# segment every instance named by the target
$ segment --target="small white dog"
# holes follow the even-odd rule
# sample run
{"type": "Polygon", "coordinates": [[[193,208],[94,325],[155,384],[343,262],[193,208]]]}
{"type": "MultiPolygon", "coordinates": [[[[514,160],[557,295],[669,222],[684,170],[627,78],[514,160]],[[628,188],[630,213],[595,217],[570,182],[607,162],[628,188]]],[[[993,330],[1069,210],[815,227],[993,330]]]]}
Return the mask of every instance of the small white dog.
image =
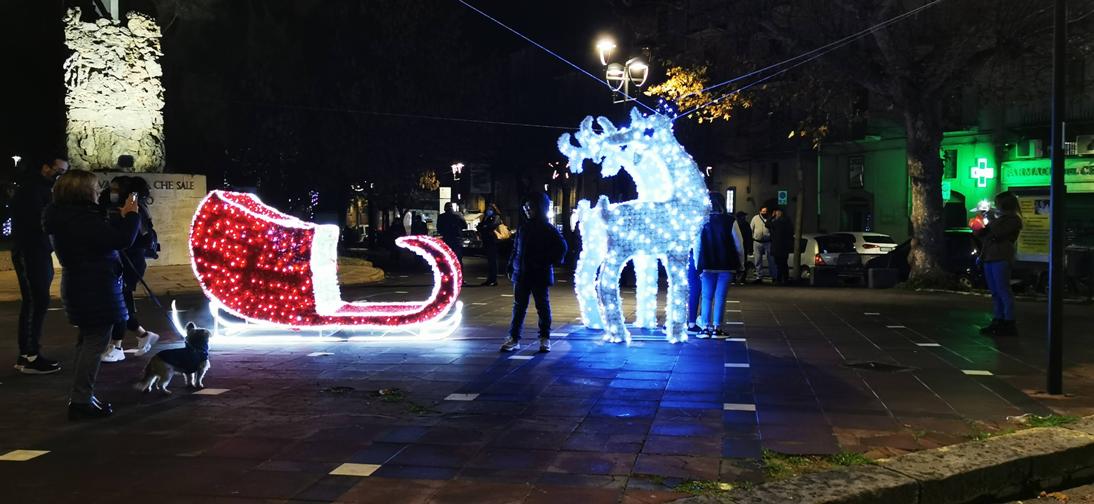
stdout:
{"type": "Polygon", "coordinates": [[[210,333],[207,329],[199,328],[194,323],[188,323],[186,327],[185,347],[160,351],[150,361],[145,368],[144,373],[136,388],[145,393],[155,388],[166,394],[171,393],[167,388],[175,373],[181,373],[187,386],[197,389],[204,389],[203,378],[211,367],[209,359],[209,343],[210,333]]]}

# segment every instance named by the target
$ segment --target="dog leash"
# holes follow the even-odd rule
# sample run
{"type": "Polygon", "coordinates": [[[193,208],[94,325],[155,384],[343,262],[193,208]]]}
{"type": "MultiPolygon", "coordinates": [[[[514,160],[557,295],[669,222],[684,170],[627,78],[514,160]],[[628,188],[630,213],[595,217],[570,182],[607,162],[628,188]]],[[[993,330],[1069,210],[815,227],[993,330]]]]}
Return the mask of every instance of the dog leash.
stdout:
{"type": "Polygon", "coordinates": [[[157,307],[163,310],[164,308],[160,301],[149,286],[144,279],[142,274],[138,271],[125,254],[119,251],[118,255],[121,259],[124,265],[130,269],[134,273],[135,273],[139,282],[144,288],[149,297],[157,307]]]}

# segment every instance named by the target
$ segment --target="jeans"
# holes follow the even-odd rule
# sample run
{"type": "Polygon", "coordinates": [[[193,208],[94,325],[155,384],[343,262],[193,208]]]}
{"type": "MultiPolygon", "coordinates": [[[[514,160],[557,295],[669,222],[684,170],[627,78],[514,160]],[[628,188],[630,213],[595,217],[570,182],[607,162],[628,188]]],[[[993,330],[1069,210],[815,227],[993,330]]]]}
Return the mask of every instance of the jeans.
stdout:
{"type": "Polygon", "coordinates": [[[486,282],[491,283],[497,282],[498,268],[498,245],[496,241],[492,240],[483,242],[484,251],[487,261],[487,277],[486,282]]]}
{"type": "Polygon", "coordinates": [[[695,326],[699,310],[699,305],[702,288],[699,271],[695,268],[694,259],[689,256],[688,275],[689,296],[688,309],[688,316],[687,323],[688,327],[695,326]]]}
{"type": "Polygon", "coordinates": [[[545,339],[549,338],[552,320],[551,309],[549,298],[549,286],[544,284],[538,285],[531,285],[519,281],[514,284],[514,297],[510,335],[513,340],[519,341],[522,328],[527,311],[530,295],[534,300],[539,319],[538,323],[539,337],[545,339]]]}
{"type": "Polygon", "coordinates": [[[39,251],[29,251],[12,249],[12,260],[22,298],[18,321],[18,343],[20,355],[37,355],[44,321],[50,302],[50,288],[54,275],[52,260],[50,254],[39,251]]]}
{"type": "Polygon", "coordinates": [[[765,276],[775,276],[775,271],[774,262],[770,248],[770,242],[766,242],[754,241],[753,246],[753,260],[755,268],[756,279],[761,279],[765,276]]]}
{"type": "Polygon", "coordinates": [[[142,252],[140,256],[126,254],[123,258],[123,295],[129,318],[125,324],[115,324],[111,338],[115,341],[120,341],[124,338],[125,330],[137,331],[141,326],[136,314],[134,299],[134,293],[140,281],[147,269],[147,261],[142,252]]]}
{"type": "Polygon", "coordinates": [[[712,327],[717,328],[722,324],[725,311],[725,303],[729,284],[732,278],[732,273],[728,271],[705,271],[701,273],[702,295],[698,325],[703,328],[712,327]]]}
{"type": "Polygon", "coordinates": [[[1014,321],[1014,298],[1010,288],[1011,270],[1010,261],[991,261],[983,263],[986,283],[992,295],[993,307],[993,318],[1008,321],[1014,321]]]}
{"type": "Polygon", "coordinates": [[[77,404],[90,404],[93,396],[95,383],[101,362],[101,354],[110,340],[114,327],[119,324],[99,326],[79,326],[78,339],[74,361],[74,381],[70,396],[70,403],[77,404]]]}

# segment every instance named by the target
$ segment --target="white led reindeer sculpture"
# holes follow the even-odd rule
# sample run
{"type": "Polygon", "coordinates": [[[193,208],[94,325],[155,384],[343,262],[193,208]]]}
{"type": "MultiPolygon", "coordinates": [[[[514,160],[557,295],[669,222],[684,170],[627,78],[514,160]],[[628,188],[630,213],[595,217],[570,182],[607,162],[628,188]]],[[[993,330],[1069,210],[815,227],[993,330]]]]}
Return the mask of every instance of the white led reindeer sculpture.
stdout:
{"type": "Polygon", "coordinates": [[[688,290],[687,277],[688,257],[709,214],[710,202],[702,174],[696,164],[674,137],[671,119],[661,115],[646,116],[632,109],[630,126],[617,128],[605,117],[595,119],[602,132],[593,131],[593,117],[587,117],[573,136],[578,145],[571,143],[571,134],[563,134],[558,141],[559,150],[569,158],[571,172],[580,173],[585,159],[601,165],[601,177],[611,177],[623,169],[631,175],[638,189],[638,199],[614,204],[602,195],[594,207],[586,200],[579,202],[575,218],[582,234],[583,248],[574,277],[583,320],[588,327],[605,329],[604,340],[612,342],[631,341],[624,321],[618,280],[626,263],[634,259],[638,283],[636,326],[651,327],[656,324],[657,260],[665,266],[669,279],[669,291],[665,315],[666,337],[671,343],[687,341],[686,325],[688,290]]]}

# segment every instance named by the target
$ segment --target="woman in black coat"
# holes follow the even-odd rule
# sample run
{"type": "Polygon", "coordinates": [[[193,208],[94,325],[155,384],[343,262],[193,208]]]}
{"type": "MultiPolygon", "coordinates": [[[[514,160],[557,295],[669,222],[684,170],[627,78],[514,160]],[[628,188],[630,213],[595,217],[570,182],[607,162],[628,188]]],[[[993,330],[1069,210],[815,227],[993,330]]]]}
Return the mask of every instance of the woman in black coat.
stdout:
{"type": "Polygon", "coordinates": [[[138,205],[135,195],[129,197],[120,211],[121,217],[112,224],[96,201],[98,183],[95,175],[87,171],[73,170],[60,177],[53,188],[53,203],[46,208],[43,217],[44,230],[48,233],[62,267],[61,292],[62,301],[70,323],[78,327],[78,340],[74,368],[74,382],[67,411],[70,419],[98,418],[110,415],[113,411],[108,403],[98,401],[94,396],[94,386],[103,350],[109,342],[115,324],[125,324],[128,314],[123,295],[122,264],[118,251],[128,248],[133,244],[139,226],[138,205]]]}
{"type": "Polygon", "coordinates": [[[125,356],[122,345],[126,330],[137,333],[136,356],[141,356],[149,352],[154,344],[159,340],[159,335],[144,328],[138,319],[134,299],[134,293],[147,270],[147,259],[158,257],[158,240],[155,233],[148,205],[151,200],[150,187],[146,180],[137,176],[120,176],[113,179],[106,195],[100,202],[107,210],[108,217],[113,221],[120,219],[120,208],[132,195],[136,195],[139,219],[138,232],[133,244],[120,252],[123,263],[123,294],[128,313],[128,319],[125,325],[115,325],[112,337],[112,344],[108,345],[102,356],[102,362],[118,362],[124,360],[125,356]]]}

